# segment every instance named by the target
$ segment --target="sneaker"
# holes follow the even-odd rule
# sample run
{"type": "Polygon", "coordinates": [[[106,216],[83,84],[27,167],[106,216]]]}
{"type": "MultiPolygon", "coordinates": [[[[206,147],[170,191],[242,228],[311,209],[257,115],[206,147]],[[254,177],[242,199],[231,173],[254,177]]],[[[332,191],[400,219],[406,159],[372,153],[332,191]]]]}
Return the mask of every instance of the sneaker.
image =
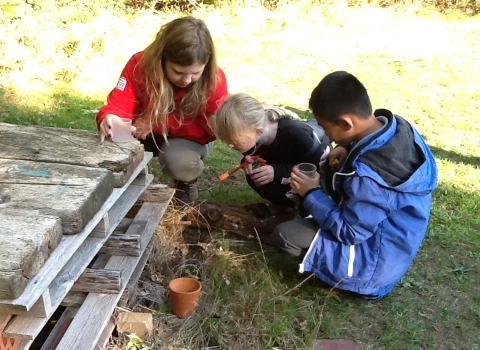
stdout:
{"type": "Polygon", "coordinates": [[[175,186],[175,192],[174,197],[185,203],[193,202],[194,201],[198,198],[198,194],[197,179],[196,179],[189,182],[185,182],[178,180],[174,180],[175,186]]]}

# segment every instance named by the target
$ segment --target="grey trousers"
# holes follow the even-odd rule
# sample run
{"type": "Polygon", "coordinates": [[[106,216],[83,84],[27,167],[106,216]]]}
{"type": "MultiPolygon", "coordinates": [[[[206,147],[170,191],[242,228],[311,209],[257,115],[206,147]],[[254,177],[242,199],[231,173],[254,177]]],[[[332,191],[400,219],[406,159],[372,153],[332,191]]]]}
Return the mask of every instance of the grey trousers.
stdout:
{"type": "Polygon", "coordinates": [[[197,179],[204,169],[204,161],[210,154],[213,148],[214,142],[204,145],[189,140],[178,138],[169,138],[168,143],[164,142],[160,147],[160,151],[158,154],[158,160],[162,168],[163,173],[168,177],[172,179],[179,180],[183,182],[188,182],[197,179]]]}
{"type": "Polygon", "coordinates": [[[319,228],[319,226],[313,218],[304,218],[295,220],[283,222],[275,227],[273,235],[273,242],[274,246],[284,253],[291,256],[302,260],[307,252],[319,228]]]}

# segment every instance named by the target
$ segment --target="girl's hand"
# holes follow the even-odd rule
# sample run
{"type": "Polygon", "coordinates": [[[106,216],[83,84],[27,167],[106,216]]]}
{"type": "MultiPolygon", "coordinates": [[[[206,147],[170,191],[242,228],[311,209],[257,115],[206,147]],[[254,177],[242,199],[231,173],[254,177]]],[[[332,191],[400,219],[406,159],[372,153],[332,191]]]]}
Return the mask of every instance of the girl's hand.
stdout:
{"type": "Polygon", "coordinates": [[[310,178],[309,176],[304,174],[299,170],[297,166],[294,166],[292,170],[291,177],[291,186],[300,196],[304,197],[307,192],[311,189],[319,187],[320,179],[320,173],[315,173],[315,178],[310,178]]]}
{"type": "Polygon", "coordinates": [[[101,142],[104,142],[105,138],[111,139],[112,135],[112,122],[114,118],[119,118],[120,120],[120,117],[111,114],[107,114],[106,118],[102,120],[99,127],[101,142]]]}
{"type": "Polygon", "coordinates": [[[245,161],[249,162],[249,165],[244,168],[244,170],[247,175],[251,175],[254,167],[254,164],[258,163],[262,163],[265,164],[266,162],[265,160],[259,157],[260,158],[253,159],[252,156],[247,156],[243,157],[243,154],[240,158],[240,161],[244,158],[245,161]]]}
{"type": "MultiPolygon", "coordinates": [[[[252,180],[257,186],[261,186],[269,183],[273,181],[274,177],[274,168],[270,165],[265,165],[258,168],[250,170],[250,175],[252,180]]],[[[249,166],[251,167],[251,163],[249,166]]]]}
{"type": "MultiPolygon", "coordinates": [[[[105,138],[111,139],[113,135],[113,124],[116,123],[121,123],[120,119],[121,119],[119,116],[111,114],[107,114],[106,118],[102,120],[99,127],[101,142],[104,142],[105,138]]],[[[132,133],[134,133],[136,129],[133,125],[132,128],[132,133]]]]}
{"type": "Polygon", "coordinates": [[[345,160],[348,154],[348,152],[346,148],[341,146],[338,146],[335,148],[329,153],[328,158],[330,168],[334,171],[338,171],[345,160]]]}
{"type": "Polygon", "coordinates": [[[152,130],[146,125],[145,124],[143,120],[139,118],[134,121],[135,131],[133,132],[136,138],[139,139],[145,139],[150,133],[151,135],[152,130]]]}

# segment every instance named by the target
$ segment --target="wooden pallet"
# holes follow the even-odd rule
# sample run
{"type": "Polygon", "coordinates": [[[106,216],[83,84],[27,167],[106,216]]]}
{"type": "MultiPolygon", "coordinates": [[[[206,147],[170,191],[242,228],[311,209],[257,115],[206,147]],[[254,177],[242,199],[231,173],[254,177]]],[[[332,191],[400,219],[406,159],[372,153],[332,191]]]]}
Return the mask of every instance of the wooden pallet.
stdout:
{"type": "Polygon", "coordinates": [[[152,153],[146,153],[144,159],[137,167],[131,177],[123,187],[114,189],[112,193],[102,207],[81,232],[75,235],[63,236],[61,241],[40,270],[29,282],[22,295],[14,300],[0,300],[0,311],[17,315],[27,315],[31,317],[39,317],[43,318],[51,316],[56,307],[63,298],[73,283],[80,275],[120,222],[152,180],[154,175],[148,174],[148,164],[152,157],[152,153]],[[93,249],[94,253],[89,260],[78,262],[78,258],[83,259],[92,254],[93,249]]]}
{"type": "MultiPolygon", "coordinates": [[[[152,181],[153,175],[148,174],[148,164],[152,157],[152,153],[145,153],[144,159],[132,172],[130,177],[124,186],[115,189],[101,208],[80,233],[72,236],[63,236],[60,243],[40,270],[29,282],[23,294],[14,300],[0,300],[0,312],[4,314],[15,314],[14,318],[3,331],[3,338],[19,338],[23,340],[18,349],[28,349],[39,333],[92,260],[104,247],[118,225],[152,181]]],[[[134,271],[142,270],[148,254],[148,244],[166,209],[173,195],[174,190],[165,187],[165,195],[161,203],[144,203],[130,225],[126,233],[127,237],[137,237],[139,245],[137,256],[110,256],[104,268],[111,276],[118,276],[117,294],[90,293],[73,319],[69,328],[56,349],[88,349],[93,349],[100,338],[102,331],[106,329],[113,310],[134,271]]]]}

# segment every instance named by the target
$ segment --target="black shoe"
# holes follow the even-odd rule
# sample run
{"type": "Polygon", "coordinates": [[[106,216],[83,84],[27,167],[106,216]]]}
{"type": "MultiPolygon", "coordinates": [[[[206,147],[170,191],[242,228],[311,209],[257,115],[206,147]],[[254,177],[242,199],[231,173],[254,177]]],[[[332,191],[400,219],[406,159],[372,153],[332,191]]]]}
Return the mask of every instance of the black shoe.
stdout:
{"type": "Polygon", "coordinates": [[[189,203],[194,201],[198,198],[198,194],[197,179],[196,179],[189,182],[185,182],[178,180],[174,180],[175,186],[175,192],[174,197],[185,203],[189,203]]]}

